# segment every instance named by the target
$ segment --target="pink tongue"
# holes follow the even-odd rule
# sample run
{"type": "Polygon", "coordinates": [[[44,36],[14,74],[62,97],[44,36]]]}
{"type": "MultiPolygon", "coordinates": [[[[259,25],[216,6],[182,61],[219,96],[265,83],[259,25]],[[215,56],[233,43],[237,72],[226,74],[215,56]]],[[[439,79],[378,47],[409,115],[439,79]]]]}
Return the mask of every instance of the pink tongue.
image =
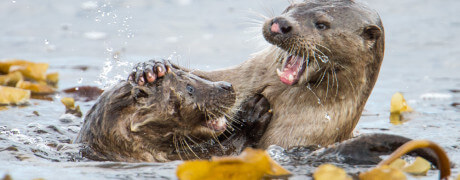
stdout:
{"type": "Polygon", "coordinates": [[[293,75],[294,71],[293,68],[286,68],[282,71],[282,75],[280,76],[280,80],[285,84],[290,85],[294,84],[296,80],[295,76],[293,75]],[[292,75],[294,78],[293,77],[290,81],[289,76],[292,75]]]}
{"type": "Polygon", "coordinates": [[[298,72],[301,65],[302,60],[301,58],[297,56],[293,56],[288,62],[284,68],[281,75],[279,76],[281,81],[285,84],[290,85],[292,85],[298,81],[298,74],[294,76],[294,72],[298,72]],[[292,74],[292,78],[291,79],[289,78],[292,74]]]}
{"type": "Polygon", "coordinates": [[[206,122],[206,126],[211,129],[215,131],[222,131],[226,129],[226,125],[225,123],[221,124],[217,121],[219,120],[210,120],[206,122]]]}

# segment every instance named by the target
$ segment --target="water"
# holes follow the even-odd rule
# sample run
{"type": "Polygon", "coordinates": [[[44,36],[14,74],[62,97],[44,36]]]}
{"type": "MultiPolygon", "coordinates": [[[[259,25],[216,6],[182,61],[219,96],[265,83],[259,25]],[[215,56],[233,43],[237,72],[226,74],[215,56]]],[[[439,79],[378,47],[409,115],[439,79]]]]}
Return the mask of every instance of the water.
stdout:
{"type": "MultiPolygon", "coordinates": [[[[104,88],[115,82],[117,78],[126,78],[133,63],[154,58],[165,58],[184,66],[206,70],[221,68],[238,64],[265,45],[257,25],[253,23],[253,19],[260,19],[252,10],[267,15],[280,13],[289,2],[282,0],[254,1],[233,0],[219,1],[204,0],[200,1],[186,0],[147,0],[51,1],[18,0],[0,2],[0,58],[17,58],[50,63],[50,72],[60,72],[60,90],[85,84],[104,88]]],[[[379,79],[366,107],[362,117],[355,130],[355,134],[382,132],[402,135],[412,138],[433,140],[445,148],[453,162],[460,163],[460,108],[455,103],[460,103],[460,74],[458,70],[460,66],[460,35],[460,13],[457,9],[460,5],[460,1],[454,0],[437,1],[433,0],[391,0],[387,1],[367,0],[368,4],[380,13],[386,32],[386,52],[379,79]],[[408,103],[416,112],[405,117],[407,121],[401,125],[394,125],[389,122],[389,104],[392,93],[403,92],[408,103]]],[[[88,161],[79,157],[78,145],[71,143],[78,131],[82,120],[75,117],[63,116],[65,109],[59,100],[65,94],[59,94],[52,97],[54,101],[32,100],[29,107],[8,107],[0,112],[0,177],[8,173],[15,179],[43,178],[48,179],[175,179],[175,168],[180,162],[162,163],[125,163],[88,161]]],[[[289,157],[279,148],[273,150],[275,158],[296,175],[291,179],[302,179],[311,173],[315,165],[295,165],[289,163],[289,157]]],[[[95,102],[77,102],[84,114],[95,102]]],[[[350,172],[355,172],[368,168],[342,165],[350,172]]],[[[438,176],[436,171],[430,171],[428,180],[438,176]]],[[[452,174],[459,174],[460,168],[454,168],[452,174]]]]}

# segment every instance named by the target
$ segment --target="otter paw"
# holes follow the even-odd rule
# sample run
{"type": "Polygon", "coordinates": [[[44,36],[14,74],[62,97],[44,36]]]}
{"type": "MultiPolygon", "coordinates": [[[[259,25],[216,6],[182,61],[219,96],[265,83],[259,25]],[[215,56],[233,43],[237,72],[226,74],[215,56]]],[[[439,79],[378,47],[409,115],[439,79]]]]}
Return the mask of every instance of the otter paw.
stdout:
{"type": "Polygon", "coordinates": [[[260,139],[264,133],[272,117],[272,111],[270,107],[270,103],[268,101],[263,95],[258,94],[248,100],[242,107],[242,113],[240,117],[244,125],[244,128],[246,132],[248,137],[256,141],[260,139]]]}
{"type": "Polygon", "coordinates": [[[148,60],[150,61],[138,63],[134,66],[133,71],[128,77],[128,81],[136,84],[140,86],[143,86],[148,83],[152,83],[159,78],[163,77],[165,74],[169,72],[170,66],[168,62],[164,60],[162,61],[152,60],[148,60]]]}

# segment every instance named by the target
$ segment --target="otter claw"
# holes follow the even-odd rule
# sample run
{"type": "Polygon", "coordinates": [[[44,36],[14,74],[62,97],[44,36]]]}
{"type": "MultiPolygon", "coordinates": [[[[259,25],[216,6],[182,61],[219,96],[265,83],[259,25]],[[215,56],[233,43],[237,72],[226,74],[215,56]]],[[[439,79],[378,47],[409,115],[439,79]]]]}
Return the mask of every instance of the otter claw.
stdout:
{"type": "Polygon", "coordinates": [[[151,83],[155,81],[156,79],[156,75],[154,73],[148,72],[146,74],[147,82],[151,83]]]}
{"type": "Polygon", "coordinates": [[[145,83],[144,77],[142,75],[140,78],[139,76],[138,84],[139,86],[143,86],[145,83]]]}
{"type": "Polygon", "coordinates": [[[166,72],[165,73],[165,69],[160,66],[159,66],[156,68],[157,70],[158,77],[160,77],[164,76],[166,72]]]}

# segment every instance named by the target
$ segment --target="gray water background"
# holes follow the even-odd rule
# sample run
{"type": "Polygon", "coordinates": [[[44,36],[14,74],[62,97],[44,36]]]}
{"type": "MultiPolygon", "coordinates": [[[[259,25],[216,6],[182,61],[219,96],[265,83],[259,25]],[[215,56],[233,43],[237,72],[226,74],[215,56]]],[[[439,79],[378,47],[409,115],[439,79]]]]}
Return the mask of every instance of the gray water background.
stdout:
{"type": "MultiPolygon", "coordinates": [[[[155,58],[168,58],[181,65],[206,70],[222,68],[238,64],[249,58],[250,54],[258,51],[267,46],[261,35],[260,26],[262,19],[257,13],[269,16],[279,14],[289,3],[283,0],[252,1],[234,0],[215,1],[211,0],[124,0],[81,1],[77,0],[1,0],[0,5],[0,58],[17,58],[50,64],[49,72],[60,72],[60,89],[83,85],[91,85],[103,88],[125,77],[133,63],[155,58]],[[87,66],[89,70],[81,71],[77,66],[87,66]]],[[[379,78],[354,134],[382,132],[402,135],[416,139],[428,139],[436,142],[445,148],[453,162],[460,163],[460,107],[453,104],[460,102],[460,35],[460,0],[369,0],[364,2],[378,11],[384,23],[386,36],[386,52],[379,78]],[[407,121],[400,126],[389,123],[389,102],[394,92],[402,92],[415,112],[406,117],[407,121]]],[[[15,179],[144,179],[151,178],[166,179],[175,178],[175,167],[182,162],[162,163],[72,162],[72,157],[78,157],[78,145],[69,143],[75,138],[82,120],[63,116],[65,107],[58,101],[62,94],[55,94],[54,101],[32,100],[29,107],[11,107],[0,112],[0,177],[8,173],[15,179]],[[39,116],[34,115],[32,111],[37,111],[39,116]]],[[[284,165],[296,175],[292,179],[301,179],[315,168],[295,165],[284,165]]],[[[77,102],[85,113],[94,102],[77,102]]],[[[348,167],[348,171],[360,171],[366,167],[348,167]]],[[[437,171],[430,171],[428,179],[437,178],[437,171]]],[[[454,168],[452,174],[459,174],[459,168],[454,168]]]]}

